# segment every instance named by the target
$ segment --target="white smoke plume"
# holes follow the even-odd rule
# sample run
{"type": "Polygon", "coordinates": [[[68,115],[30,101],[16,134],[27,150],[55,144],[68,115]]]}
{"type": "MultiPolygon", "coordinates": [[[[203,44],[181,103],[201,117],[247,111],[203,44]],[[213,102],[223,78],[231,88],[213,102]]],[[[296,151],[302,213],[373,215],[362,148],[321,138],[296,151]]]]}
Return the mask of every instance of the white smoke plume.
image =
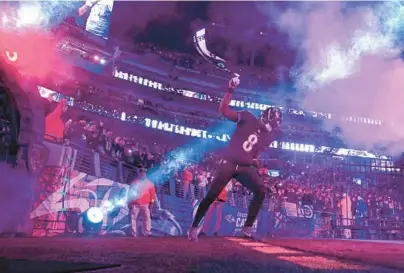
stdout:
{"type": "Polygon", "coordinates": [[[273,6],[260,5],[259,9],[270,18],[272,22],[276,22],[278,28],[289,35],[290,44],[300,53],[302,62],[296,66],[295,83],[297,90],[301,95],[300,107],[306,110],[323,111],[331,112],[335,118],[324,124],[325,129],[330,131],[337,126],[341,128],[344,141],[352,147],[366,149],[374,149],[381,146],[387,146],[387,154],[395,155],[404,151],[404,117],[402,113],[404,98],[404,63],[399,57],[399,49],[396,41],[398,31],[404,21],[404,2],[392,2],[378,3],[371,6],[357,5],[350,5],[348,10],[346,3],[336,2],[325,2],[312,4],[300,4],[294,3],[292,7],[281,12],[274,12],[273,6]],[[362,117],[356,123],[343,121],[341,116],[350,117],[362,117]],[[363,121],[377,123],[380,119],[383,125],[363,124],[363,121]]]}
{"type": "Polygon", "coordinates": [[[12,168],[11,166],[4,163],[0,163],[0,172],[3,176],[0,180],[0,233],[10,233],[21,232],[30,234],[31,228],[31,224],[29,216],[32,209],[36,180],[28,174],[27,170],[23,169],[12,168]]]}

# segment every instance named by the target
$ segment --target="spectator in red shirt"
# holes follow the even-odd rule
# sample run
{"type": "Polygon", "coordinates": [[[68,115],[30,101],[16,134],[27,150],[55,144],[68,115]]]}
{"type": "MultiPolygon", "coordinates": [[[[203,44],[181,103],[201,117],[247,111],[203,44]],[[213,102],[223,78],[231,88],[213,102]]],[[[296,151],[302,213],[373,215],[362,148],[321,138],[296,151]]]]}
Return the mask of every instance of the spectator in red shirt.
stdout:
{"type": "Polygon", "coordinates": [[[132,236],[137,237],[137,220],[140,213],[143,221],[143,236],[152,236],[151,227],[151,208],[156,199],[156,192],[154,184],[147,178],[146,173],[147,170],[141,166],[140,171],[139,178],[133,181],[129,193],[129,208],[131,212],[131,220],[132,236]]]}
{"type": "Polygon", "coordinates": [[[195,199],[194,185],[192,183],[193,179],[193,175],[192,171],[190,167],[186,167],[183,172],[182,174],[183,190],[183,195],[184,199],[186,199],[189,192],[191,200],[195,199]]]}

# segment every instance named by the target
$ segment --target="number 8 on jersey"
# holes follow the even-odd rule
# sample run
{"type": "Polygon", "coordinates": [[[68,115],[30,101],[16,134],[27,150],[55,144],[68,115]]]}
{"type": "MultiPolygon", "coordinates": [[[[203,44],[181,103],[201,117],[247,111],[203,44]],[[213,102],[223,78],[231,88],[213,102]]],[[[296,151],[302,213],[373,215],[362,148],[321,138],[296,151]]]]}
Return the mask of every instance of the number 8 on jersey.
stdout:
{"type": "Polygon", "coordinates": [[[250,134],[246,141],[244,141],[242,146],[245,152],[250,152],[253,148],[254,145],[258,142],[258,138],[255,134],[251,134],[251,136],[250,134]]]}

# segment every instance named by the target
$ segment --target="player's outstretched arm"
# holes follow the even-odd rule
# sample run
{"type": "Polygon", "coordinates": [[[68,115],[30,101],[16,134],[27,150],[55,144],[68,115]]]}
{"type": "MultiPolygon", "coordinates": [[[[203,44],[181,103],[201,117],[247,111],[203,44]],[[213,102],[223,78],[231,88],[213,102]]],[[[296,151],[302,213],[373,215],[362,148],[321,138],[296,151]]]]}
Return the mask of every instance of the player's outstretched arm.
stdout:
{"type": "Polygon", "coordinates": [[[232,78],[229,82],[229,87],[221,103],[220,102],[219,110],[220,114],[232,121],[237,122],[238,120],[238,113],[235,111],[231,109],[229,105],[232,97],[232,94],[240,82],[239,77],[240,76],[236,74],[236,76],[232,78]]]}

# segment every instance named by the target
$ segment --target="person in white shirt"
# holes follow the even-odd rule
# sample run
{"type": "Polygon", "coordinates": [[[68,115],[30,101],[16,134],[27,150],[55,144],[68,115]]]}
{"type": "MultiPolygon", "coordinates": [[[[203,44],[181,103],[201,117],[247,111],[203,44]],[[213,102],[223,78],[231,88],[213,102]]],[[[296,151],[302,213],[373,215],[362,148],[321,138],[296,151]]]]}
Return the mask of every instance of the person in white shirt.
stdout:
{"type": "Polygon", "coordinates": [[[86,23],[86,31],[87,31],[101,37],[106,38],[108,37],[109,29],[110,18],[112,13],[113,4],[114,0],[87,0],[85,4],[79,8],[78,13],[81,18],[89,13],[86,23]]]}
{"type": "Polygon", "coordinates": [[[200,172],[197,178],[199,194],[199,198],[200,197],[204,198],[205,197],[207,192],[206,188],[208,184],[208,181],[207,176],[205,171],[201,171],[203,172],[200,172]]]}
{"type": "MultiPolygon", "coordinates": [[[[342,225],[345,226],[351,226],[353,221],[352,220],[353,216],[352,215],[352,203],[351,199],[348,195],[347,193],[344,193],[339,205],[340,209],[340,212],[342,216],[342,225]]],[[[351,237],[351,229],[344,228],[346,229],[343,230],[343,234],[346,239],[350,239],[351,237]]]]}

